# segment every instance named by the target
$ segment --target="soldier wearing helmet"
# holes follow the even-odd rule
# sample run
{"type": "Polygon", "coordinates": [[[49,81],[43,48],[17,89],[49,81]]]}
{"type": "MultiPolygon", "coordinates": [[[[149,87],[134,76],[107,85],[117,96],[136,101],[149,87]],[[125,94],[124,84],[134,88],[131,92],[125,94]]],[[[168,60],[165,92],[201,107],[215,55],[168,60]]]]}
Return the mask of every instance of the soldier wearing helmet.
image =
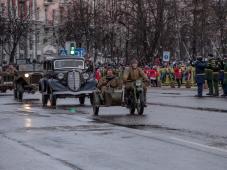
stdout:
{"type": "Polygon", "coordinates": [[[131,62],[131,64],[129,68],[124,72],[123,79],[124,82],[130,81],[134,81],[139,79],[143,79],[147,81],[149,81],[148,77],[146,75],[142,69],[138,67],[138,61],[135,59],[134,58],[131,62]]]}
{"type": "Polygon", "coordinates": [[[104,101],[104,97],[105,93],[107,90],[119,88],[122,84],[118,77],[114,74],[113,69],[112,67],[108,67],[106,70],[106,76],[102,77],[98,82],[97,87],[101,92],[101,100],[104,101]]]}
{"type": "Polygon", "coordinates": [[[211,95],[212,96],[214,94],[213,89],[213,71],[212,67],[214,66],[215,60],[213,54],[209,54],[208,57],[208,65],[205,71],[206,75],[207,85],[208,85],[209,93],[207,93],[207,95],[211,95]]]}
{"type": "MultiPolygon", "coordinates": [[[[126,87],[126,92],[125,96],[127,99],[127,96],[133,85],[132,84],[133,81],[139,80],[141,79],[147,82],[148,84],[149,80],[147,76],[142,69],[138,67],[138,61],[136,59],[132,59],[131,63],[129,68],[124,71],[123,78],[123,82],[125,83],[126,87]]],[[[144,87],[145,101],[145,106],[146,104],[146,93],[147,89],[145,85],[144,87]]]]}

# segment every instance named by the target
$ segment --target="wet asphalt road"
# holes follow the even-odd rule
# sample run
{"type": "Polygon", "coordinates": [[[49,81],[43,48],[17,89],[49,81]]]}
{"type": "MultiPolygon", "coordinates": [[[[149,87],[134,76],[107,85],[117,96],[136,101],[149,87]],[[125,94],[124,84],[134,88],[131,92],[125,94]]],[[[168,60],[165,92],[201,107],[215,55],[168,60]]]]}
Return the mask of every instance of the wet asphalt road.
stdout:
{"type": "Polygon", "coordinates": [[[59,100],[58,105],[56,109],[42,108],[39,94],[31,95],[25,95],[25,100],[21,103],[14,101],[11,93],[1,94],[0,97],[0,170],[66,170],[70,169],[79,170],[124,170],[128,169],[133,170],[170,170],[227,170],[227,99],[206,97],[202,99],[194,98],[194,90],[178,89],[150,89],[148,96],[148,107],[146,108],[144,116],[129,116],[127,109],[119,107],[101,108],[99,117],[92,116],[92,109],[88,102],[83,106],[78,105],[78,101],[73,99],[59,100]]]}

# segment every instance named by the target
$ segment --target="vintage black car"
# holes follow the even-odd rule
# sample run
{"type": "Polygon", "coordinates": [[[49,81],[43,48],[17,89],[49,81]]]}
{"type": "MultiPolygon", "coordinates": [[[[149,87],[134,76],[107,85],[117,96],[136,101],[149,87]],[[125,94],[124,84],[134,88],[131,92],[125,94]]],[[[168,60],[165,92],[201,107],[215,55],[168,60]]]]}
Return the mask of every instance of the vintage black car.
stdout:
{"type": "Polygon", "coordinates": [[[87,72],[85,66],[85,62],[84,58],[78,58],[70,56],[65,57],[58,57],[45,60],[43,64],[44,68],[44,77],[40,81],[40,91],[42,94],[42,102],[43,106],[47,106],[48,101],[49,99],[51,107],[56,107],[56,102],[58,98],[79,98],[80,104],[85,104],[85,97],[90,97],[91,101],[93,101],[92,97],[93,91],[96,87],[96,83],[93,72],[87,72]]]}
{"type": "Polygon", "coordinates": [[[14,84],[14,98],[17,100],[22,101],[23,97],[23,95],[25,92],[34,94],[35,92],[39,90],[39,82],[42,77],[43,77],[42,66],[43,65],[34,62],[32,63],[29,62],[25,59],[19,59],[21,60],[17,60],[17,71],[15,75],[14,84]]]}

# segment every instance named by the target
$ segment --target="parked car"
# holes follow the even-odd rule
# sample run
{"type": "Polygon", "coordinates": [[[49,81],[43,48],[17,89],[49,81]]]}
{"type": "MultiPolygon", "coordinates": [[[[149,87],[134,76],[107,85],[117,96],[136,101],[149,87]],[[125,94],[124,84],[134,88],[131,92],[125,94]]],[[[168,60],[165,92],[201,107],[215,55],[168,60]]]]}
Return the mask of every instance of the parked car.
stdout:
{"type": "Polygon", "coordinates": [[[45,60],[43,64],[44,76],[40,81],[40,91],[42,94],[42,102],[43,106],[47,106],[48,101],[49,99],[51,107],[55,107],[58,98],[79,98],[80,105],[85,103],[85,97],[89,97],[93,102],[92,95],[96,87],[96,82],[94,74],[90,71],[88,72],[85,66],[85,62],[84,58],[78,58],[70,56],[68,57],[62,57],[52,58],[45,60]]]}
{"type": "Polygon", "coordinates": [[[12,90],[14,86],[13,87],[14,78],[14,74],[10,73],[3,71],[5,72],[0,72],[0,92],[4,93],[8,90],[12,90]]]}
{"type": "Polygon", "coordinates": [[[42,66],[42,65],[35,62],[31,63],[30,64],[27,60],[19,59],[21,60],[17,60],[17,67],[18,69],[16,75],[15,73],[14,86],[14,96],[16,100],[22,101],[23,97],[23,95],[25,92],[34,94],[35,92],[39,90],[39,82],[42,77],[43,77],[42,66]]]}

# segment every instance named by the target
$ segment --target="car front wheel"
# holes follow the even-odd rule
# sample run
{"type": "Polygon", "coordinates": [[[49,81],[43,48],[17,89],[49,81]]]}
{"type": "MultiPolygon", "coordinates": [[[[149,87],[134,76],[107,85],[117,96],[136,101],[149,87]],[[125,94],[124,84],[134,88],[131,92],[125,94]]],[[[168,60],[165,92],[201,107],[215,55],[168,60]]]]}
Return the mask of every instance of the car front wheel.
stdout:
{"type": "Polygon", "coordinates": [[[50,95],[50,103],[51,107],[56,107],[56,103],[57,101],[56,94],[55,96],[52,92],[50,95]]]}
{"type": "Polygon", "coordinates": [[[21,103],[23,99],[23,86],[19,84],[17,87],[17,98],[21,103]]]}
{"type": "Polygon", "coordinates": [[[49,96],[50,95],[42,94],[42,103],[43,107],[46,107],[48,102],[49,96]]]}
{"type": "Polygon", "coordinates": [[[79,97],[79,99],[80,105],[84,105],[85,103],[85,96],[81,97],[79,97]]]}
{"type": "Polygon", "coordinates": [[[14,99],[17,100],[18,99],[17,95],[17,91],[18,90],[14,89],[14,99]]]}

